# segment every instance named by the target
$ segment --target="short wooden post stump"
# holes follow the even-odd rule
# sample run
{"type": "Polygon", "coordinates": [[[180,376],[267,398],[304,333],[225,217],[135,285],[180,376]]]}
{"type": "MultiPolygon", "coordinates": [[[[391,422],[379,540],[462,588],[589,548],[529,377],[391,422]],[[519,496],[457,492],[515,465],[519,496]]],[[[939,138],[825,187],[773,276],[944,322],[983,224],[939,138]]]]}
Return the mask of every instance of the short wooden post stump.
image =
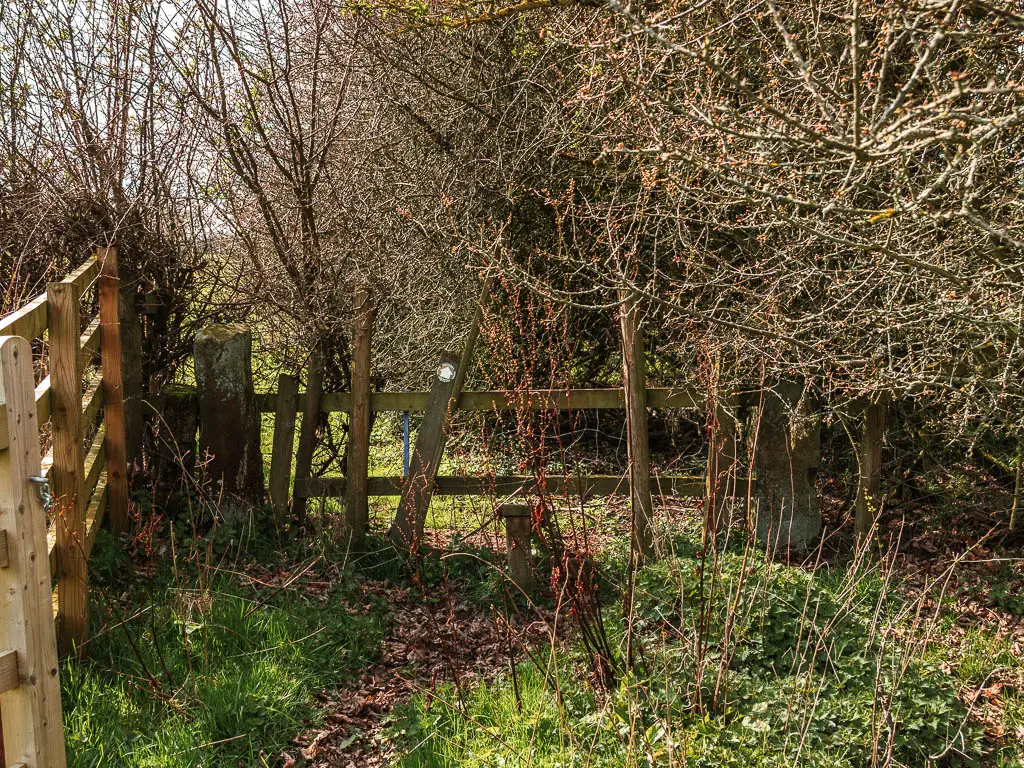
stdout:
{"type": "Polygon", "coordinates": [[[524,593],[531,594],[534,586],[534,572],[531,554],[532,520],[532,509],[527,505],[511,505],[502,505],[499,509],[505,522],[507,549],[508,572],[511,579],[524,593]]]}

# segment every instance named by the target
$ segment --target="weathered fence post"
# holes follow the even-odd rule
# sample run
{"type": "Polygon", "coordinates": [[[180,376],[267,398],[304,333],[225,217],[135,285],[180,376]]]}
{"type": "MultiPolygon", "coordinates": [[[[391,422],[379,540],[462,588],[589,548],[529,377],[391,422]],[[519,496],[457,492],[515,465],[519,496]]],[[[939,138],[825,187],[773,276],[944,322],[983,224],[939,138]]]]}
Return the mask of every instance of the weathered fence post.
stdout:
{"type": "Polygon", "coordinates": [[[119,316],[119,330],[122,358],[122,380],[124,403],[126,452],[131,470],[135,471],[136,462],[139,457],[148,414],[144,407],[145,390],[144,377],[143,330],[135,303],[135,287],[121,279],[118,310],[119,316]]]}
{"type": "Polygon", "coordinates": [[[345,526],[353,548],[361,549],[364,545],[368,524],[368,482],[370,422],[372,322],[373,312],[368,291],[361,287],[355,295],[355,320],[352,339],[351,402],[347,466],[346,505],[345,526]]]}
{"type": "Polygon", "coordinates": [[[873,402],[867,405],[863,417],[863,428],[860,449],[860,473],[855,516],[855,533],[858,545],[862,545],[873,536],[878,512],[878,503],[880,495],[881,454],[886,412],[886,407],[883,403],[873,402]]]}
{"type": "Polygon", "coordinates": [[[71,282],[50,283],[47,293],[51,390],[51,414],[53,453],[52,482],[54,503],[53,512],[57,534],[58,604],[58,647],[63,655],[79,652],[88,635],[88,610],[87,559],[84,547],[85,539],[84,500],[79,497],[84,475],[84,463],[81,426],[82,402],[80,356],[81,310],[81,291],[71,282]]]}
{"type": "Polygon", "coordinates": [[[113,530],[120,532],[127,528],[130,497],[128,482],[125,408],[124,403],[119,305],[120,301],[120,281],[118,275],[117,252],[115,248],[99,248],[97,254],[100,264],[100,275],[98,279],[98,297],[101,337],[101,351],[104,421],[106,427],[105,446],[108,499],[108,514],[113,530]]]}
{"type": "Polygon", "coordinates": [[[305,404],[295,462],[295,480],[296,492],[293,499],[292,514],[296,524],[300,526],[305,525],[306,513],[306,496],[297,492],[301,481],[307,479],[310,475],[316,440],[316,427],[319,420],[322,394],[324,354],[321,344],[319,342],[312,352],[308,367],[306,394],[305,404]]]}
{"type": "Polygon", "coordinates": [[[243,324],[210,325],[197,334],[194,346],[195,369],[199,403],[200,425],[200,452],[209,456],[208,475],[213,481],[220,483],[220,511],[225,520],[235,524],[244,522],[252,509],[264,502],[264,485],[260,437],[261,415],[256,401],[251,368],[252,338],[248,328],[243,324]]]}
{"type": "Polygon", "coordinates": [[[457,395],[455,391],[457,381],[459,360],[454,354],[443,355],[433,380],[426,409],[418,432],[412,457],[409,474],[403,485],[397,512],[388,536],[396,547],[404,551],[415,551],[422,540],[426,517],[445,442],[445,433],[449,410],[457,395]]]}
{"type": "Polygon", "coordinates": [[[0,336],[0,532],[4,533],[0,572],[0,608],[5,619],[0,622],[0,655],[8,672],[0,686],[0,716],[2,720],[3,750],[6,764],[23,764],[32,768],[64,768],[66,761],[61,711],[56,640],[52,608],[46,518],[38,491],[28,479],[40,475],[39,441],[34,394],[31,347],[23,338],[0,336]]]}
{"type": "Polygon", "coordinates": [[[288,496],[294,450],[294,437],[297,414],[298,394],[298,381],[295,376],[281,374],[278,379],[277,397],[270,474],[270,495],[276,525],[284,524],[288,508],[288,496]]]}
{"type": "Polygon", "coordinates": [[[620,293],[620,326],[623,356],[623,374],[626,404],[627,440],[632,508],[632,547],[641,561],[651,558],[655,551],[648,437],[648,422],[646,404],[646,365],[643,338],[637,323],[638,306],[636,295],[624,289],[620,293]]]}
{"type": "Polygon", "coordinates": [[[532,591],[534,584],[534,575],[531,554],[532,522],[532,513],[529,505],[518,505],[506,504],[499,508],[504,519],[506,532],[508,570],[510,578],[519,589],[528,594],[532,591]]]}
{"type": "Polygon", "coordinates": [[[732,521],[732,512],[736,505],[733,498],[736,493],[737,438],[738,426],[731,407],[736,404],[731,401],[721,402],[716,397],[709,433],[709,450],[706,481],[706,496],[705,527],[708,537],[714,537],[728,529],[732,521]]]}
{"type": "Polygon", "coordinates": [[[443,355],[432,383],[427,406],[417,437],[414,452],[407,475],[404,480],[398,509],[388,535],[394,545],[400,549],[410,551],[417,549],[422,539],[426,519],[452,416],[458,405],[478,339],[485,309],[490,297],[491,278],[487,277],[483,283],[474,318],[470,326],[461,356],[457,358],[452,354],[443,355]]]}
{"type": "Polygon", "coordinates": [[[820,419],[815,410],[814,398],[801,383],[785,381],[765,390],[758,420],[757,452],[755,458],[757,470],[757,535],[772,554],[805,550],[815,544],[822,530],[822,522],[816,486],[816,477],[820,459],[820,419]]]}

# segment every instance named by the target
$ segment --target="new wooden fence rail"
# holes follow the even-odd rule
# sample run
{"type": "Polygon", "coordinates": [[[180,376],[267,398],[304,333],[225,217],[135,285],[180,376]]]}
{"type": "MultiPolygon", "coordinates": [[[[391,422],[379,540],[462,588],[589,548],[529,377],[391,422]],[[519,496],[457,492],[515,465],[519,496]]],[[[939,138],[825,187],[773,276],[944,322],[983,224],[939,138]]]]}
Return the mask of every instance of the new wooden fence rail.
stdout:
{"type": "Polygon", "coordinates": [[[4,766],[19,762],[29,768],[65,765],[56,653],[80,653],[88,636],[88,559],[100,526],[107,514],[115,531],[127,526],[129,500],[121,364],[117,254],[113,249],[101,249],[78,268],[18,310],[0,319],[0,373],[3,383],[0,429],[0,541],[8,546],[0,556],[0,684],[0,709],[3,725],[4,766]],[[40,437],[48,432],[52,448],[40,458],[40,437]],[[37,342],[43,357],[35,365],[30,342],[37,342]],[[36,383],[33,370],[50,372],[36,383]],[[47,516],[43,501],[51,499],[52,505],[47,516]]]}

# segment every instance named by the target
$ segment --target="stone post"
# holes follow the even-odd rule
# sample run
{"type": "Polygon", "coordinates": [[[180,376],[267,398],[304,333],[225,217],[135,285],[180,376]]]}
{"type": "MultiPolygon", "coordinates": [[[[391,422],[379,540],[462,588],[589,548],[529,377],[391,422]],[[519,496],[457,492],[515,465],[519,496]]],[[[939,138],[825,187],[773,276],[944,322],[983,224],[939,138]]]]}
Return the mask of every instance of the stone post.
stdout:
{"type": "Polygon", "coordinates": [[[175,498],[187,493],[195,478],[198,423],[198,408],[196,387],[169,383],[160,392],[161,411],[159,416],[152,419],[150,444],[154,502],[160,510],[170,510],[175,502],[175,498]]]}
{"type": "Polygon", "coordinates": [[[194,346],[196,384],[198,392],[200,424],[200,460],[207,460],[206,473],[213,484],[209,492],[220,501],[220,511],[225,521],[238,525],[246,520],[252,508],[264,503],[263,465],[260,444],[260,415],[255,396],[251,367],[252,336],[247,326],[240,324],[211,325],[197,333],[194,346]]]}
{"type": "Polygon", "coordinates": [[[816,411],[813,396],[799,383],[786,380],[765,391],[759,418],[755,465],[757,472],[756,512],[758,537],[773,555],[807,550],[816,544],[822,529],[822,521],[815,481],[820,461],[820,419],[816,411]]]}

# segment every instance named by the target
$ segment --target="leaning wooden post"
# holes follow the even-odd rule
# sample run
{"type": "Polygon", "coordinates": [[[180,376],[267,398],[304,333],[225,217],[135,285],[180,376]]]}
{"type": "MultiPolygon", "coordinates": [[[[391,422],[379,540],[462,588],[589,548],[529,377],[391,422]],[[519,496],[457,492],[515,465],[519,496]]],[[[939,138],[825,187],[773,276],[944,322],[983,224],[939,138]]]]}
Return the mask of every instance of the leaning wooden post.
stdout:
{"type": "Polygon", "coordinates": [[[408,475],[405,479],[397,512],[388,535],[394,545],[404,551],[416,551],[422,538],[427,514],[445,444],[450,421],[458,405],[480,332],[486,305],[489,300],[492,280],[489,276],[483,283],[474,318],[469,330],[461,356],[457,357],[452,354],[443,355],[432,384],[425,413],[417,437],[408,475]]]}
{"type": "Polygon", "coordinates": [[[456,388],[459,360],[454,354],[443,355],[433,379],[427,405],[417,436],[410,466],[410,472],[403,485],[398,509],[388,535],[392,542],[398,549],[408,552],[415,552],[421,542],[425,525],[425,521],[445,444],[445,434],[450,408],[457,397],[456,388]]]}
{"type": "Polygon", "coordinates": [[[368,480],[371,404],[371,384],[372,310],[369,293],[364,286],[355,291],[355,318],[352,341],[353,346],[351,376],[351,405],[349,431],[349,446],[347,462],[346,517],[347,535],[351,537],[351,546],[357,550],[363,548],[368,525],[368,480]]]}
{"type": "Polygon", "coordinates": [[[85,523],[83,503],[79,493],[84,473],[81,431],[82,402],[80,361],[81,291],[70,282],[51,283],[47,290],[51,392],[51,412],[53,455],[52,480],[54,506],[53,514],[57,531],[58,605],[58,647],[63,655],[80,653],[88,634],[87,557],[84,549],[85,523]]]}
{"type": "Polygon", "coordinates": [[[288,493],[292,470],[292,462],[294,451],[294,437],[297,414],[298,388],[298,381],[295,376],[281,374],[278,379],[277,395],[270,475],[269,491],[276,525],[283,525],[288,509],[288,493]]]}
{"type": "Polygon", "coordinates": [[[862,441],[860,448],[860,474],[855,516],[855,534],[859,547],[870,540],[874,532],[878,511],[878,503],[880,496],[881,457],[886,411],[886,406],[878,401],[867,404],[863,417],[862,441]]]}
{"type": "Polygon", "coordinates": [[[52,608],[46,518],[38,490],[28,478],[41,476],[31,348],[23,338],[0,336],[0,528],[4,544],[0,559],[0,610],[5,618],[0,624],[0,658],[14,663],[14,675],[2,676],[14,686],[0,688],[0,711],[2,718],[3,750],[7,765],[22,764],[31,768],[64,768],[66,761],[62,722],[56,641],[52,608]]]}
{"type": "Polygon", "coordinates": [[[528,505],[515,505],[510,504],[499,507],[505,522],[507,549],[508,572],[511,579],[519,589],[528,594],[532,591],[534,584],[534,576],[531,558],[532,512],[528,505]]]}
{"type": "Polygon", "coordinates": [[[100,275],[98,279],[98,296],[101,338],[101,353],[104,417],[106,429],[105,448],[108,497],[108,514],[113,530],[120,532],[127,528],[130,495],[128,481],[124,393],[122,371],[122,353],[120,333],[120,281],[118,275],[117,249],[113,248],[100,248],[97,253],[100,263],[100,275]]]}
{"type": "Polygon", "coordinates": [[[635,294],[624,289],[620,293],[620,323],[623,357],[623,375],[626,405],[628,458],[629,462],[632,511],[632,548],[642,562],[654,555],[653,515],[648,438],[648,423],[646,405],[646,366],[643,339],[637,323],[638,306],[635,294]]]}

